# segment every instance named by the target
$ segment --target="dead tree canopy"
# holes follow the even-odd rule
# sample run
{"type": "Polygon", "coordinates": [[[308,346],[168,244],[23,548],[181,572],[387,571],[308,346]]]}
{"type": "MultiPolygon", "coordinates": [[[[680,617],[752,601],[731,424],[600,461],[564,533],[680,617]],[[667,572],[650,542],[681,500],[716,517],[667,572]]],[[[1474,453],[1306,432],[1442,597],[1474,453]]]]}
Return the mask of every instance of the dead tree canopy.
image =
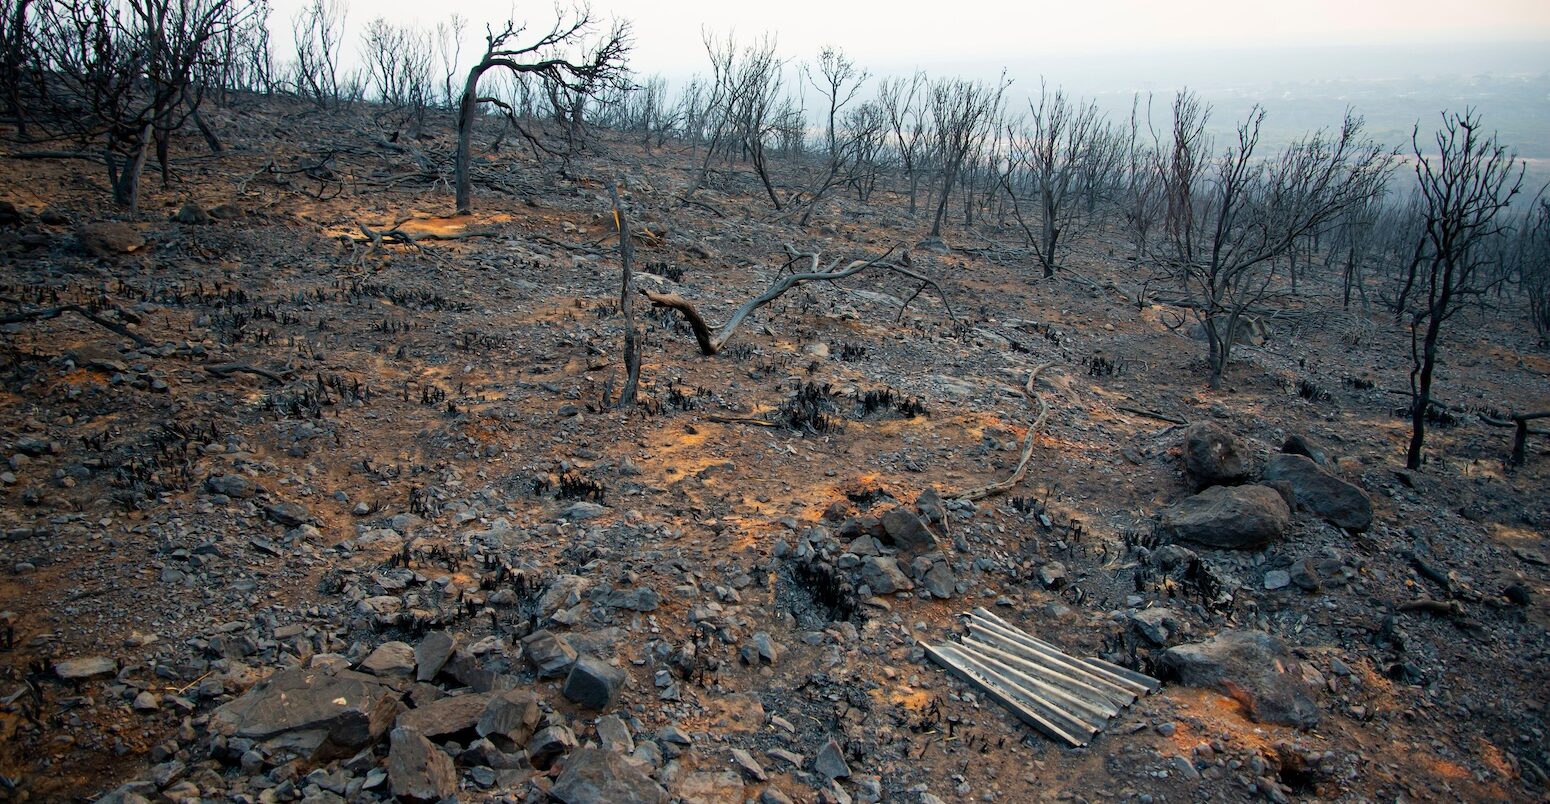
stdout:
{"type": "Polygon", "coordinates": [[[574,93],[588,95],[623,79],[625,61],[630,45],[628,23],[616,22],[605,37],[589,45],[588,35],[597,23],[589,8],[584,7],[570,15],[559,15],[548,31],[527,42],[522,41],[527,28],[508,20],[502,30],[487,29],[485,52],[468,72],[459,106],[458,131],[455,165],[456,210],[459,215],[470,212],[472,199],[471,152],[471,134],[483,104],[497,102],[493,98],[481,96],[478,89],[480,78],[491,69],[503,68],[518,74],[536,74],[545,80],[574,93]],[[567,51],[580,55],[566,56],[567,51]]]}
{"type": "Polygon", "coordinates": [[[898,314],[900,318],[910,302],[928,287],[934,289],[941,298],[950,318],[956,320],[946,296],[934,280],[889,259],[893,253],[893,249],[878,258],[850,261],[836,260],[826,268],[820,267],[821,254],[817,252],[801,253],[787,243],[788,265],[805,260],[811,264],[808,271],[784,275],[762,293],[742,304],[715,333],[690,301],[676,294],[654,292],[642,288],[642,293],[654,306],[678,310],[690,325],[702,354],[712,357],[722,349],[748,315],[802,284],[817,281],[835,282],[873,268],[886,271],[920,282],[920,287],[905,301],[898,314]]]}

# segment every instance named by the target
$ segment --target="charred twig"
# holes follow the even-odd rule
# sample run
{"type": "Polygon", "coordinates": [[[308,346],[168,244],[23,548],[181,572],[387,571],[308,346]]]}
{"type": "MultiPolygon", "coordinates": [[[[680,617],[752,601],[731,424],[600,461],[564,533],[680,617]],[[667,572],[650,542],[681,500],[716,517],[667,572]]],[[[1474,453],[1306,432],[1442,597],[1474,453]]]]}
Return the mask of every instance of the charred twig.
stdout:
{"type": "MultiPolygon", "coordinates": [[[[74,312],[91,321],[121,336],[132,340],[137,346],[145,347],[150,345],[150,341],[131,331],[123,325],[108,319],[80,305],[74,304],[67,304],[54,307],[38,309],[3,315],[0,315],[0,325],[55,319],[68,312],[74,312]]],[[[12,300],[6,299],[10,303],[16,303],[12,300]]]]}
{"type": "Polygon", "coordinates": [[[1173,416],[1146,409],[1120,405],[1115,407],[1116,410],[1162,421],[1178,425],[1185,425],[1189,423],[1186,420],[1173,416]]]}
{"type": "Polygon", "coordinates": [[[204,366],[207,372],[216,376],[224,378],[236,373],[246,373],[265,378],[278,385],[283,385],[287,382],[283,377],[267,370],[245,364],[231,363],[218,365],[204,366]]]}
{"type": "Polygon", "coordinates": [[[749,314],[775,300],[797,286],[812,281],[836,281],[859,273],[870,268],[879,268],[915,279],[936,289],[953,321],[957,320],[944,293],[935,281],[896,263],[886,261],[893,249],[880,257],[868,260],[856,260],[842,266],[838,260],[826,269],[816,269],[818,258],[816,253],[809,255],[816,270],[789,274],[782,277],[763,293],[741,305],[715,334],[691,302],[677,294],[654,292],[643,288],[642,292],[655,306],[675,309],[683,315],[691,327],[702,354],[711,357],[720,351],[749,314]]]}

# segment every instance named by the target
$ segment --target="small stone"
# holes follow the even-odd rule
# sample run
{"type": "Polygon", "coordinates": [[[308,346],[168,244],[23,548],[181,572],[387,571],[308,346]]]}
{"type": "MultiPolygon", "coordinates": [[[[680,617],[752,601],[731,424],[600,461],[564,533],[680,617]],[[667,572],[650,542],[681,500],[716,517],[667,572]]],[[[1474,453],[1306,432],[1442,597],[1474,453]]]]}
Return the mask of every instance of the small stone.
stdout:
{"type": "Polygon", "coordinates": [[[307,508],[299,503],[284,501],[268,505],[264,509],[265,514],[270,520],[287,527],[295,527],[310,522],[312,518],[307,508]]]}
{"type": "Polygon", "coordinates": [[[137,711],[144,712],[148,712],[157,711],[160,707],[160,700],[156,695],[148,691],[142,691],[137,695],[132,704],[132,708],[137,711]]]}
{"type": "Polygon", "coordinates": [[[745,773],[754,780],[762,782],[767,780],[767,775],[764,770],[746,749],[732,748],[731,755],[733,762],[745,773]]]}
{"type": "Polygon", "coordinates": [[[1264,574],[1264,588],[1267,590],[1277,590],[1285,588],[1291,584],[1291,577],[1290,573],[1284,570],[1272,570],[1264,574]]]}
{"type": "Polygon", "coordinates": [[[564,726],[549,726],[537,732],[527,743],[527,749],[529,760],[536,769],[547,770],[557,758],[577,745],[577,741],[572,731],[564,726]]]}
{"type": "Polygon", "coordinates": [[[828,779],[845,778],[849,777],[851,772],[844,758],[842,750],[836,741],[831,737],[818,752],[814,760],[813,768],[815,772],[828,779]]]}
{"type": "Polygon", "coordinates": [[[1198,781],[1201,775],[1188,758],[1175,755],[1169,761],[1169,766],[1172,772],[1187,781],[1198,781]]]}
{"type": "Polygon", "coordinates": [[[500,735],[518,744],[527,743],[539,721],[541,714],[536,696],[526,690],[506,690],[492,697],[478,720],[476,731],[481,736],[500,735]]]}
{"type": "Polygon", "coordinates": [[[405,642],[391,641],[381,645],[368,656],[361,664],[361,670],[378,676],[407,675],[413,674],[415,670],[415,650],[405,642]]]}
{"type": "Polygon", "coordinates": [[[55,675],[63,680],[82,680],[105,675],[111,675],[117,672],[117,662],[110,658],[99,656],[90,656],[81,658],[55,662],[53,668],[55,675]]]}
{"type": "Polygon", "coordinates": [[[388,762],[388,779],[394,794],[402,798],[419,801],[438,801],[455,793],[457,788],[457,773],[452,759],[423,736],[403,728],[396,728],[391,732],[388,762]]]}
{"type": "Polygon", "coordinates": [[[616,752],[593,748],[581,748],[570,753],[561,772],[549,794],[564,804],[665,804],[669,799],[667,792],[638,768],[616,752]]]}
{"type": "Polygon", "coordinates": [[[246,499],[255,496],[258,491],[258,486],[254,481],[244,475],[221,475],[209,477],[206,481],[206,487],[211,493],[223,495],[235,499],[246,499]]]}
{"type": "Polygon", "coordinates": [[[452,655],[456,646],[456,640],[444,631],[437,631],[427,635],[415,649],[416,677],[418,681],[430,681],[434,679],[452,655]]]}
{"type": "Polygon", "coordinates": [[[581,521],[598,517],[606,513],[606,509],[602,504],[586,501],[579,501],[567,508],[560,516],[564,519],[575,521],[581,521]]]}
{"type": "Polygon", "coordinates": [[[1162,736],[1167,737],[1171,737],[1176,733],[1177,725],[1175,722],[1170,721],[1158,724],[1154,727],[1156,732],[1162,736]]]}
{"type": "Polygon", "coordinates": [[[623,669],[614,667],[599,659],[589,656],[581,656],[574,661],[564,686],[562,694],[586,708],[600,711],[612,708],[617,701],[628,675],[623,669]]]}
{"type": "Polygon", "coordinates": [[[546,630],[541,630],[531,634],[523,639],[524,655],[537,671],[539,678],[557,677],[566,673],[577,658],[577,652],[563,637],[546,630]]]}
{"type": "Polygon", "coordinates": [[[194,201],[185,202],[173,218],[176,222],[194,225],[202,225],[211,223],[211,215],[201,206],[194,201]]]}

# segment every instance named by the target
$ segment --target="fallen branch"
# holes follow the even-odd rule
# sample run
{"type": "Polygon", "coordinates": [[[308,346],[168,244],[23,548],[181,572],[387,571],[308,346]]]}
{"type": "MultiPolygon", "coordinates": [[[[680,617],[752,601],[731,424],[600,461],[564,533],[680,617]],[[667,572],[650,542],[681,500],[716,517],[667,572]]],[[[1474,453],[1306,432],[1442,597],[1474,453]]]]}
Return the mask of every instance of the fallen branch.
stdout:
{"type": "Polygon", "coordinates": [[[1142,409],[1133,407],[1120,405],[1115,407],[1116,410],[1162,421],[1178,425],[1185,425],[1189,423],[1186,420],[1173,416],[1146,409],[1142,409]]]}
{"type": "Polygon", "coordinates": [[[207,372],[218,377],[226,378],[236,373],[246,373],[265,378],[278,385],[284,385],[286,381],[283,377],[267,370],[245,364],[231,363],[230,364],[210,365],[204,367],[207,372]]]}
{"type": "MultiPolygon", "coordinates": [[[[712,356],[720,351],[749,314],[775,300],[797,286],[812,281],[836,281],[859,273],[870,268],[880,268],[917,280],[937,291],[951,319],[957,321],[945,294],[934,280],[895,263],[884,261],[893,253],[892,249],[881,257],[868,260],[855,260],[841,268],[839,260],[826,269],[817,269],[819,257],[818,253],[800,254],[787,245],[787,253],[793,255],[792,261],[801,258],[810,258],[815,270],[784,275],[763,293],[741,305],[713,336],[710,327],[691,302],[675,293],[661,293],[642,288],[642,292],[654,306],[678,310],[688,322],[703,355],[712,356]]],[[[900,310],[899,320],[907,306],[907,302],[900,310]]],[[[910,299],[920,294],[918,290],[910,299]]]]}
{"type": "Polygon", "coordinates": [[[974,501],[1009,491],[1022,481],[1026,474],[1031,458],[1035,436],[1043,427],[1049,411],[1049,406],[1043,395],[1035,391],[1035,384],[1041,372],[1051,367],[1054,363],[1044,363],[1031,370],[1029,377],[1022,390],[1024,395],[1037,406],[1038,411],[1026,434],[1020,458],[1015,470],[1007,479],[956,494],[943,496],[964,501],[974,501]]]}
{"type": "Polygon", "coordinates": [[[709,422],[728,424],[744,424],[772,428],[776,428],[782,426],[777,422],[751,417],[741,417],[727,416],[712,414],[705,417],[709,422]]]}
{"type": "Polygon", "coordinates": [[[1531,429],[1528,424],[1529,421],[1550,417],[1550,411],[1540,411],[1531,413],[1517,413],[1509,414],[1510,421],[1498,419],[1481,414],[1481,420],[1493,426],[1515,428],[1513,449],[1509,462],[1511,466],[1522,466],[1526,461],[1526,444],[1527,436],[1531,434],[1540,435],[1550,435],[1550,431],[1531,429]]]}
{"type": "Polygon", "coordinates": [[[123,325],[103,317],[88,309],[76,304],[68,304],[55,307],[27,311],[0,316],[0,325],[55,319],[68,312],[74,312],[94,323],[131,340],[141,347],[152,345],[148,340],[133,332],[123,325]]]}

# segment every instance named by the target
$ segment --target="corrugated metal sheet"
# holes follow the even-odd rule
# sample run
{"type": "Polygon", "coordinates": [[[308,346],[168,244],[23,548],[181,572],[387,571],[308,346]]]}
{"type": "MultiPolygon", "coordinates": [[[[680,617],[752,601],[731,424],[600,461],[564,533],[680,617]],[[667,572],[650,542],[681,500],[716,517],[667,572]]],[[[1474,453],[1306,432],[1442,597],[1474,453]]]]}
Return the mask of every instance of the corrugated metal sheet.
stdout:
{"type": "Polygon", "coordinates": [[[922,645],[929,658],[972,685],[1035,728],[1074,747],[1084,745],[1135,699],[1161,688],[1158,680],[1095,658],[1075,658],[1013,626],[982,607],[965,613],[969,634],[960,641],[922,645]]]}

